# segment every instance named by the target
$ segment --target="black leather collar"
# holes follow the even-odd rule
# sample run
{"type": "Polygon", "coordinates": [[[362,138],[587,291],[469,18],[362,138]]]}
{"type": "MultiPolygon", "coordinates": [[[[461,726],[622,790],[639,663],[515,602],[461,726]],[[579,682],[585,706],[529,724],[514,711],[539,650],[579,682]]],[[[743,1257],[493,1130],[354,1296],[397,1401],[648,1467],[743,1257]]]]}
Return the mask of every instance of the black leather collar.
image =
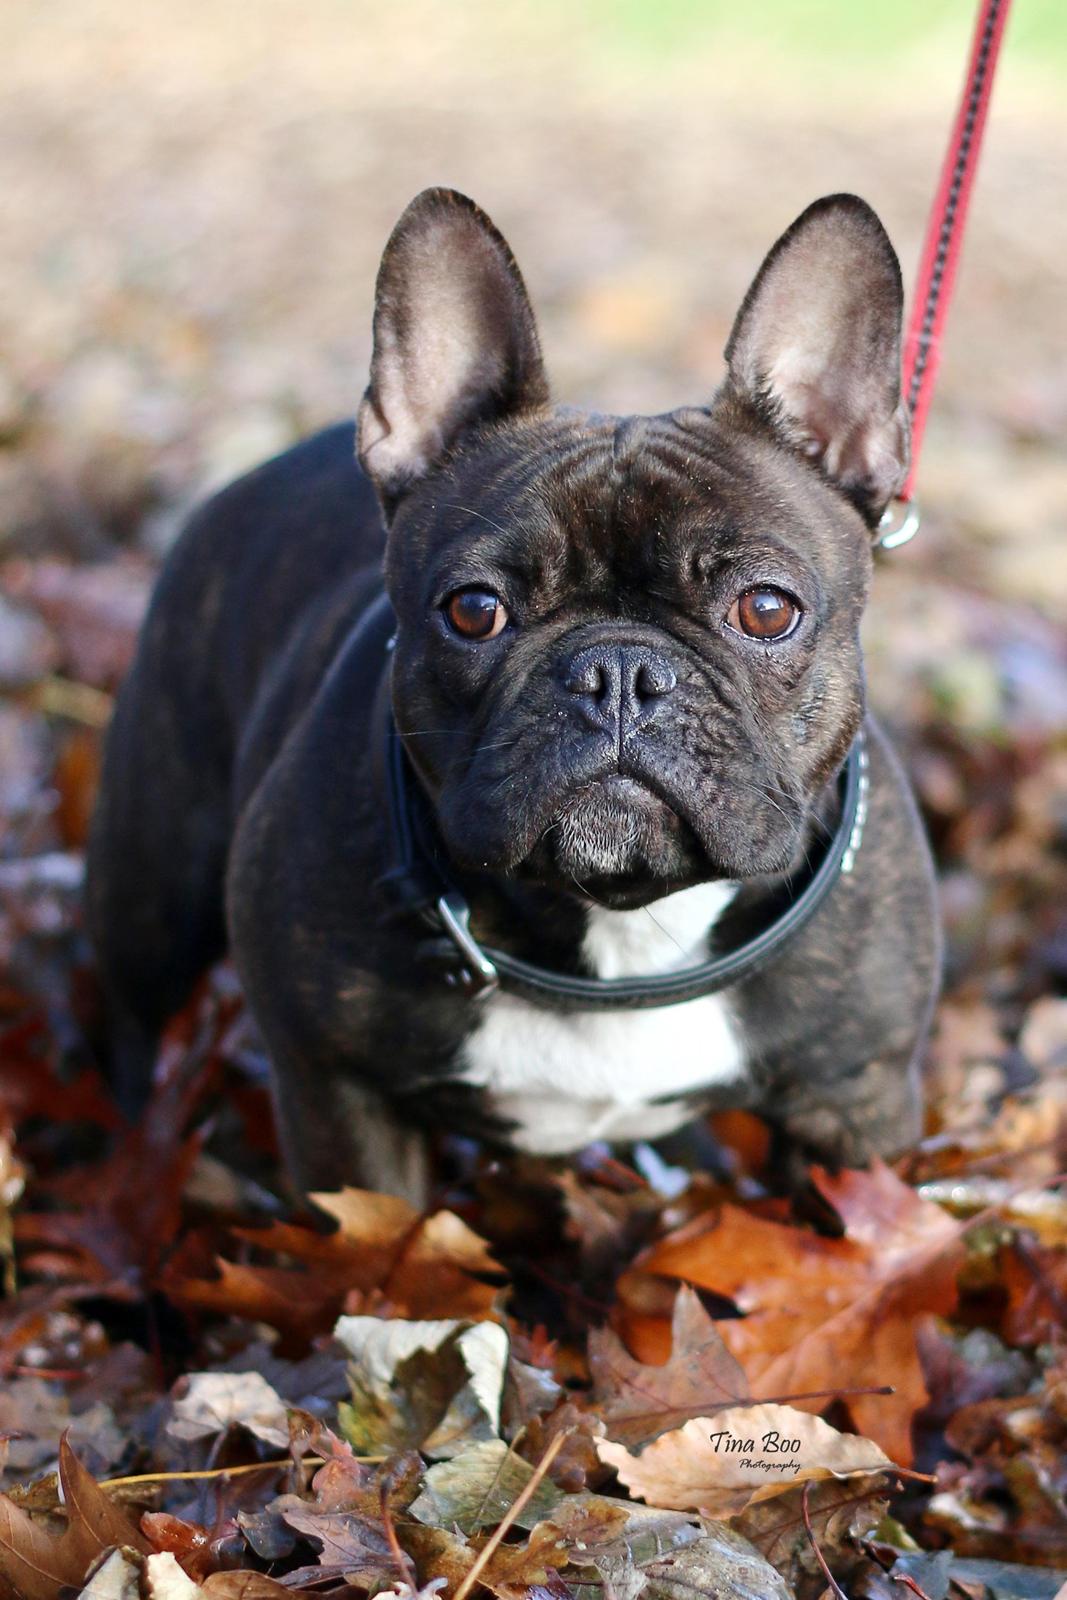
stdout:
{"type": "Polygon", "coordinates": [[[468,903],[447,873],[427,833],[424,798],[392,717],[387,673],[377,712],[377,757],[390,860],[381,881],[391,894],[395,912],[421,924],[421,949],[432,956],[446,983],[478,999],[500,990],[552,1008],[566,1010],[641,1009],[682,1003],[718,992],[772,964],[810,921],[842,875],[851,874],[862,839],[868,804],[868,760],[863,731],[858,734],[839,777],[841,804],[837,828],[803,889],[782,913],[740,947],[681,970],[628,978],[598,979],[547,969],[479,943],[470,930],[468,903]]]}

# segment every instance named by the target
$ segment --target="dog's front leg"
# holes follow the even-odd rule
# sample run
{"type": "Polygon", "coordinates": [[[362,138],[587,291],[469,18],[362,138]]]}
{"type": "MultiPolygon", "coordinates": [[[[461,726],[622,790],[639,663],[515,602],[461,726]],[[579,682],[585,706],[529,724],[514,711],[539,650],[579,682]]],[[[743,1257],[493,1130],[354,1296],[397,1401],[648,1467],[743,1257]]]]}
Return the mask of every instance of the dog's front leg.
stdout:
{"type": "Polygon", "coordinates": [[[272,1070],[274,1100],[282,1152],[290,1179],[301,1192],[336,1190],[348,1185],[396,1195],[421,1210],[428,1205],[430,1184],[428,1151],[423,1133],[401,1125],[384,1101],[349,1076],[325,1075],[290,1062],[274,1062],[272,1070]]]}
{"type": "Polygon", "coordinates": [[[920,1075],[917,1060],[872,1059],[833,1081],[791,1092],[776,1108],[771,1119],[775,1140],[773,1167],[788,1188],[806,1182],[806,1164],[813,1161],[832,1169],[865,1166],[875,1155],[890,1159],[913,1145],[921,1134],[922,1110],[920,1075]]]}

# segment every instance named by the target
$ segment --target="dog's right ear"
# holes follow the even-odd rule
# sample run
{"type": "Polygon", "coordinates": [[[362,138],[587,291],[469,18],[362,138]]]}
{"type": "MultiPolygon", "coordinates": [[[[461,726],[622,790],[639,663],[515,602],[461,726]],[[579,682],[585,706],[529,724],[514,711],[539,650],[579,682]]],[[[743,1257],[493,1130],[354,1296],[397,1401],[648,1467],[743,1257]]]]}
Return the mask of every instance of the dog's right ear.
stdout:
{"type": "Polygon", "coordinates": [[[370,383],[360,407],[357,430],[359,460],[374,483],[387,515],[407,488],[442,461],[466,428],[545,404],[548,394],[537,332],[525,286],[507,244],[486,215],[469,198],[448,189],[429,189],[419,194],[402,215],[386,247],[378,275],[370,383]]]}

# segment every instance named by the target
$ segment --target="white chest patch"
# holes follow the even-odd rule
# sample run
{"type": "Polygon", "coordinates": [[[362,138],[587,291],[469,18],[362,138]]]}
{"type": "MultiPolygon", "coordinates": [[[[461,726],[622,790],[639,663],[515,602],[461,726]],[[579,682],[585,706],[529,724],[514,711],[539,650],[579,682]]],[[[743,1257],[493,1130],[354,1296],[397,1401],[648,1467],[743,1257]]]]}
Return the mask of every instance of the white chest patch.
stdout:
{"type": "MultiPolygon", "coordinates": [[[[658,1138],[689,1121],[693,1108],[681,1097],[694,1090],[735,1081],[744,1073],[744,1052],[725,996],[713,995],[675,1005],[632,1011],[557,1013],[511,995],[496,993],[481,1005],[478,1024],[463,1046],[463,1081],[486,1090],[492,1111],[516,1125],[512,1136],[517,1148],[539,1155],[566,1154],[599,1139],[625,1141],[658,1138]]],[[[592,909],[583,949],[598,977],[611,978],[679,970],[706,958],[705,935],[737,891],[733,884],[714,883],[680,891],[643,910],[620,912],[592,909]]]]}

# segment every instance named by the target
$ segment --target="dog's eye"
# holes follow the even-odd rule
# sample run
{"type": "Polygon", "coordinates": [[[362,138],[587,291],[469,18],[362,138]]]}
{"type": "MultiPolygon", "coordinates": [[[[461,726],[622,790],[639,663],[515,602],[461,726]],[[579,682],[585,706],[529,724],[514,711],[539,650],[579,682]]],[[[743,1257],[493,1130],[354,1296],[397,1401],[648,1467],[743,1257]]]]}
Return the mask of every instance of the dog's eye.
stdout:
{"type": "Polygon", "coordinates": [[[785,593],[773,587],[758,587],[744,592],[733,604],[727,616],[727,624],[737,631],[754,638],[766,640],[777,640],[785,637],[795,629],[801,615],[799,606],[785,593]]]}
{"type": "Polygon", "coordinates": [[[453,630],[464,638],[481,641],[494,638],[501,633],[508,620],[508,613],[500,598],[490,591],[474,588],[458,590],[445,603],[445,614],[453,630]]]}

